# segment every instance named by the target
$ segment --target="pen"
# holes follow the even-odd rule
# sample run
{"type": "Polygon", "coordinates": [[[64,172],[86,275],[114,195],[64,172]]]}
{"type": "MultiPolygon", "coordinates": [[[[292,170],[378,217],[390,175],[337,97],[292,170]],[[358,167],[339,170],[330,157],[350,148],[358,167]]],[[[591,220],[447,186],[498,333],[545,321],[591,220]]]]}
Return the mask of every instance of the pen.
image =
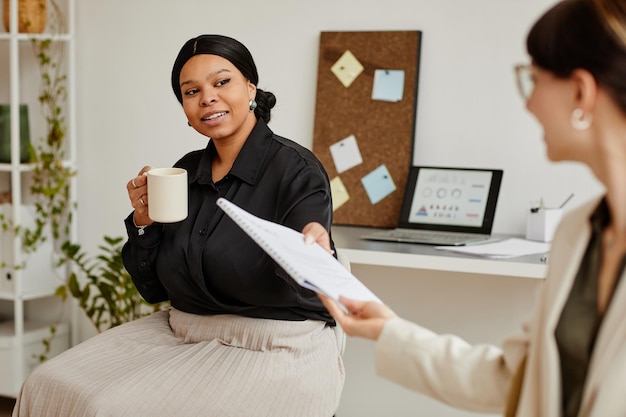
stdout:
{"type": "Polygon", "coordinates": [[[573,199],[574,193],[573,193],[571,194],[567,197],[567,198],[559,207],[559,208],[563,208],[570,200],[572,197],[573,199]]]}

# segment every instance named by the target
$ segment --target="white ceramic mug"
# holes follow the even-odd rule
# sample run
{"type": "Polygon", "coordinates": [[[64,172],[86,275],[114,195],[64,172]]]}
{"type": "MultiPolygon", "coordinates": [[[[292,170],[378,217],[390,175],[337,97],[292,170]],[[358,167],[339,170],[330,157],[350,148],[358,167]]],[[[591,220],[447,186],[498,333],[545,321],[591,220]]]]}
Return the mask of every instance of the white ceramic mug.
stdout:
{"type": "Polygon", "coordinates": [[[185,219],[188,214],[188,193],[187,170],[180,168],[156,168],[150,170],[146,173],[147,177],[148,215],[154,222],[167,223],[177,222],[185,219]]]}

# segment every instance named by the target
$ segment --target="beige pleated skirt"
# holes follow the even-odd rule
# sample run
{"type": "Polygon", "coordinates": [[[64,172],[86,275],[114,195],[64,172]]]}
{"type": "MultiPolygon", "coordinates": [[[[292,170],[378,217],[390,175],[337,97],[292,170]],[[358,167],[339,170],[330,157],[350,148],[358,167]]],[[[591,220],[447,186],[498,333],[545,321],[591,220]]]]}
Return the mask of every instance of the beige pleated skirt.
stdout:
{"type": "Polygon", "coordinates": [[[305,321],[297,322],[247,318],[233,315],[199,316],[171,309],[116,327],[82,343],[37,367],[23,384],[12,417],[52,417],[56,416],[89,417],[158,417],[162,416],[189,417],[268,417],[331,417],[337,409],[344,381],[344,368],[333,330],[320,321],[305,321]]]}

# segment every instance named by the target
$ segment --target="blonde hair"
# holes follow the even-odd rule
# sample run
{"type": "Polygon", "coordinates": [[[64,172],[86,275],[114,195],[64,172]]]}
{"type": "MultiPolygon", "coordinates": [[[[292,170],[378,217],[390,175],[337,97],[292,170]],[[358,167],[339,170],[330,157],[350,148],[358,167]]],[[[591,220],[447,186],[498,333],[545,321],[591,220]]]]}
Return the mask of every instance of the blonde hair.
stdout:
{"type": "Polygon", "coordinates": [[[609,29],[616,37],[619,42],[626,48],[626,0],[593,0],[593,3],[600,16],[609,29]]]}

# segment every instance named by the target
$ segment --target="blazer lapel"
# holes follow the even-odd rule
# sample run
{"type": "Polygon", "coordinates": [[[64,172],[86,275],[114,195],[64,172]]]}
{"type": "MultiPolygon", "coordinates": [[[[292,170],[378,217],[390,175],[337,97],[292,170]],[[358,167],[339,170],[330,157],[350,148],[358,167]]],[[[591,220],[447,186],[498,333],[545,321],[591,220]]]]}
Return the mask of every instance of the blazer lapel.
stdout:
{"type": "Polygon", "coordinates": [[[626,273],[623,272],[598,334],[587,377],[587,381],[581,407],[582,415],[588,415],[598,391],[598,387],[604,376],[611,365],[614,357],[626,341],[626,273]]]}
{"type": "Polygon", "coordinates": [[[559,355],[554,333],[577,273],[581,260],[584,255],[591,233],[591,228],[588,218],[597,205],[598,201],[593,201],[579,208],[567,218],[563,225],[566,229],[558,232],[558,241],[552,242],[555,244],[549,255],[550,263],[548,275],[548,280],[545,284],[547,293],[543,299],[546,309],[543,336],[545,345],[542,346],[539,360],[541,369],[540,374],[544,384],[542,415],[558,415],[561,402],[560,392],[561,374],[559,363],[559,355]]]}

